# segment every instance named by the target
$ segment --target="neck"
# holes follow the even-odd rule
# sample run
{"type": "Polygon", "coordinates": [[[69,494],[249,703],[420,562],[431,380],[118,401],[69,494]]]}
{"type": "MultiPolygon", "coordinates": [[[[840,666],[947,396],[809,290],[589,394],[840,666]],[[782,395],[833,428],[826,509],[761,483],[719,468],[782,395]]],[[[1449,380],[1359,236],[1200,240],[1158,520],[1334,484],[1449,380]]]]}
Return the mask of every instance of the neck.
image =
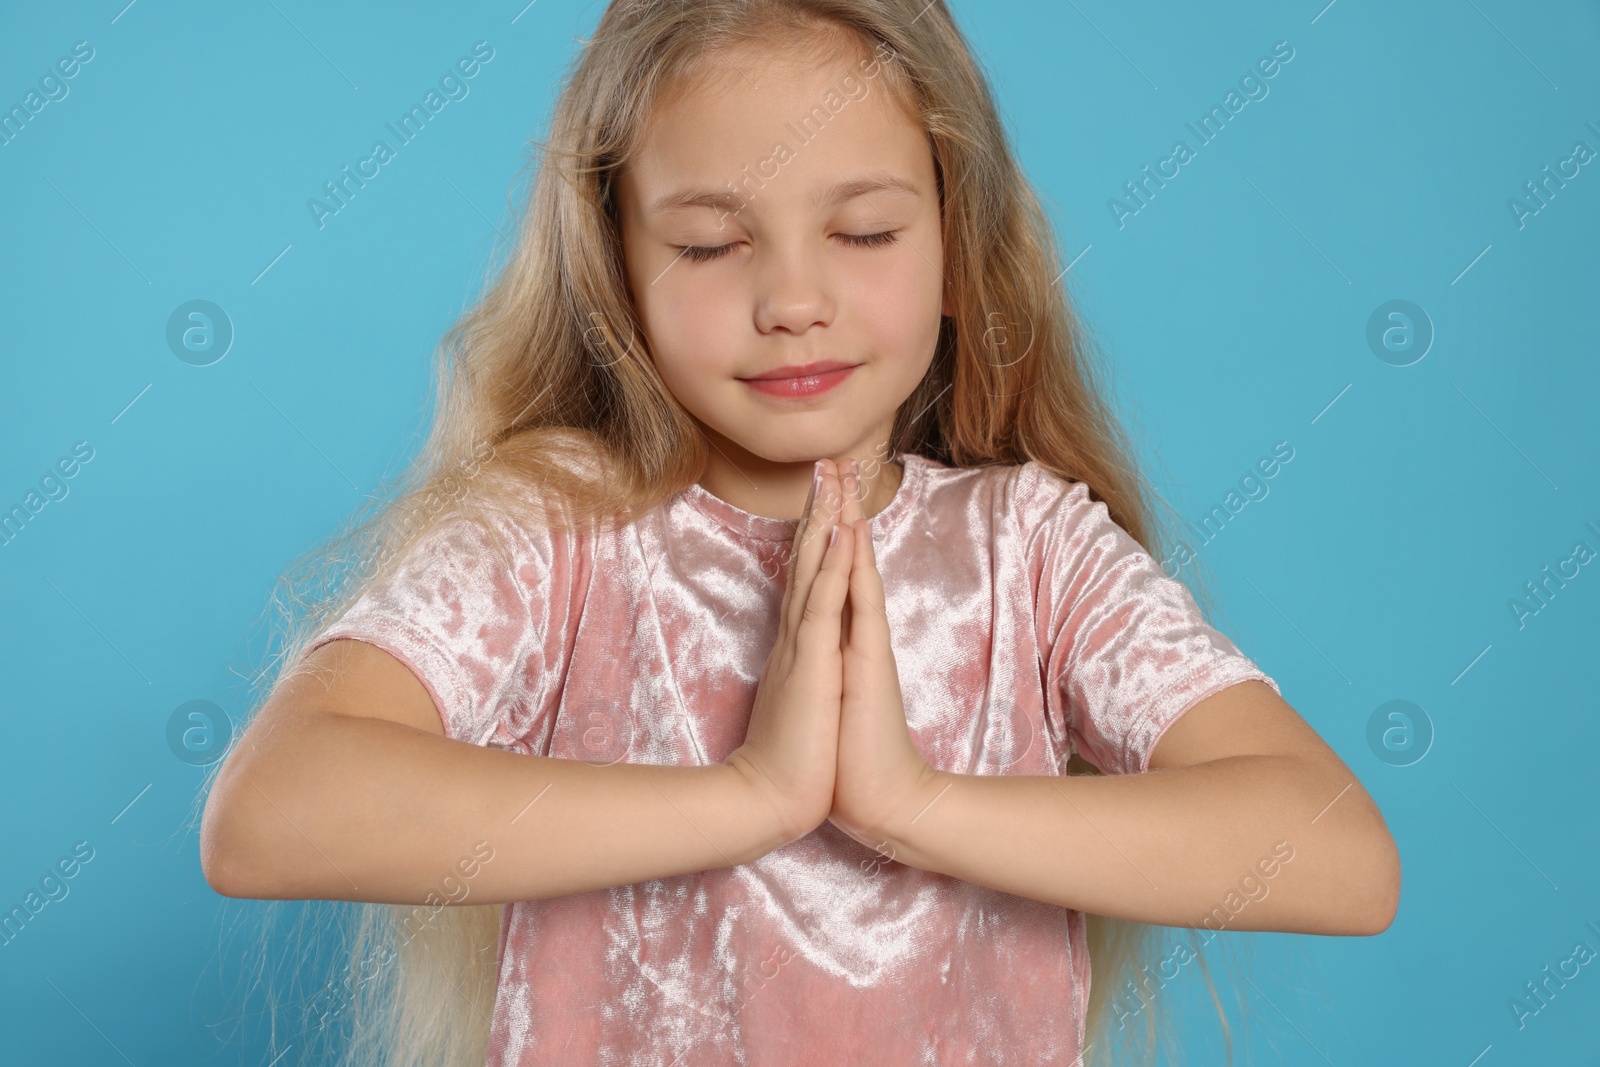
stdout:
{"type": "Polygon", "coordinates": [[[698,484],[713,495],[750,514],[784,520],[799,520],[810,490],[814,460],[821,458],[833,460],[844,474],[846,459],[855,458],[864,490],[863,511],[869,518],[881,512],[892,500],[904,476],[904,465],[890,455],[886,443],[852,448],[836,454],[786,461],[773,461],[741,451],[736,460],[730,457],[729,443],[710,439],[709,458],[698,484]]]}

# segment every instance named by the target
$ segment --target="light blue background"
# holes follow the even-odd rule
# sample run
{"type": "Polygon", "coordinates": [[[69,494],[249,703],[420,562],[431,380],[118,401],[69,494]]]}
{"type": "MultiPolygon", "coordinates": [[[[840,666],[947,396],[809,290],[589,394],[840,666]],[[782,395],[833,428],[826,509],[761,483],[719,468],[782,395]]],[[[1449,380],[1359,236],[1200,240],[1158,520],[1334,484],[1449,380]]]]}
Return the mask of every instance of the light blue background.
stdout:
{"type": "MultiPolygon", "coordinates": [[[[1404,855],[1404,901],[1390,931],[1369,940],[1255,933],[1247,1002],[1252,1063],[1530,1065],[1594,1061],[1600,1046],[1600,964],[1590,964],[1519,1031],[1507,1002],[1600,924],[1596,769],[1600,563],[1590,563],[1520,628],[1507,603],[1581,541],[1600,551],[1600,431],[1595,308],[1600,285],[1600,163],[1590,163],[1520,228],[1506,203],[1581,140],[1600,151],[1600,11],[1593,2],[1239,3],[1204,13],[1182,4],[1027,3],[960,2],[957,13],[990,72],[1022,162],[1048,203],[1073,268],[1064,280],[1117,370],[1116,399],[1170,504],[1198,517],[1281,440],[1295,457],[1204,551],[1231,635],[1355,771],[1383,808],[1404,855]],[[1157,160],[1279,40],[1296,52],[1254,101],[1120,229],[1106,202],[1157,160]],[[1420,304],[1437,333],[1420,363],[1391,367],[1366,345],[1368,315],[1392,298],[1420,304]],[[1406,768],[1383,763],[1366,741],[1369,717],[1393,698],[1419,704],[1437,732],[1425,758],[1406,768]]],[[[184,701],[209,699],[242,718],[244,678],[260,668],[266,605],[276,574],[410,456],[426,423],[432,346],[478,291],[565,64],[601,7],[562,0],[342,9],[292,0],[223,4],[10,5],[0,37],[0,105],[8,108],[81,39],[96,55],[0,155],[4,255],[0,257],[0,511],[19,503],[79,440],[95,455],[0,554],[4,649],[1,908],[10,909],[77,840],[96,855],[0,955],[0,1031],[8,1063],[266,1064],[283,1051],[232,1020],[240,954],[261,905],[220,899],[202,881],[190,816],[201,773],[168,750],[166,721],[184,701]],[[320,231],[305,204],[480,39],[495,51],[470,86],[320,231]],[[203,368],[177,360],[164,341],[168,315],[192,298],[219,303],[238,332],[225,359],[203,368]]],[[[1188,967],[1188,1029],[1204,1047],[1216,1025],[1188,967]]]]}

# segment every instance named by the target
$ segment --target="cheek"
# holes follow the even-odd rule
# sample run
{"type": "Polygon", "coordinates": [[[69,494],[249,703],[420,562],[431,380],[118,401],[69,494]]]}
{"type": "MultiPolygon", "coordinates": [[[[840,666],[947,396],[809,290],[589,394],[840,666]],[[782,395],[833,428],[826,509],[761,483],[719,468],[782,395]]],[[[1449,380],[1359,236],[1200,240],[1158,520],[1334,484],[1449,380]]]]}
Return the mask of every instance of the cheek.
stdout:
{"type": "Polygon", "coordinates": [[[932,220],[920,219],[908,225],[895,244],[874,254],[863,256],[855,269],[864,292],[876,293],[887,310],[899,309],[903,316],[921,316],[931,300],[936,310],[943,285],[942,273],[943,263],[941,235],[938,227],[932,220]]]}
{"type": "Polygon", "coordinates": [[[942,283],[934,257],[924,258],[917,247],[896,248],[893,254],[855,271],[849,285],[849,301],[861,326],[883,351],[919,354],[936,340],[939,326],[942,283]]]}
{"type": "Polygon", "coordinates": [[[682,267],[681,263],[671,269],[651,291],[645,293],[638,310],[658,360],[679,365],[692,364],[701,368],[719,365],[734,348],[733,340],[741,338],[739,326],[749,329],[748,306],[726,287],[688,284],[669,286],[671,275],[682,267]]]}
{"type": "Polygon", "coordinates": [[[725,309],[716,308],[707,301],[684,294],[676,294],[653,303],[648,297],[640,313],[654,363],[668,389],[681,399],[690,402],[707,388],[707,383],[725,375],[736,361],[727,354],[734,350],[725,309]]]}

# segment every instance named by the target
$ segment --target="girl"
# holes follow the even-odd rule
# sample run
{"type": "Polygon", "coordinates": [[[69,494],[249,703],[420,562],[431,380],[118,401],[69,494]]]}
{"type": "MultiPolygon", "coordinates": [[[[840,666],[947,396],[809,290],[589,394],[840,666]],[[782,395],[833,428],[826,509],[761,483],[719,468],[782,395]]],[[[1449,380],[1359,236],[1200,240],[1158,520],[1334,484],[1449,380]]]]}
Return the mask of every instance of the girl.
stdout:
{"type": "Polygon", "coordinates": [[[217,776],[202,825],[205,876],[228,896],[367,902],[353,950],[348,1062],[398,1064],[1075,1064],[1142,1030],[1147,1058],[1162,987],[1194,956],[1146,944],[1144,925],[1377,934],[1396,910],[1399,860],[1379,813],[1352,774],[1154,559],[1140,480],[1096,388],[1060,289],[1053,242],[970,51],[941,0],[613,0],[560,96],[519,249],[478,307],[450,334],[438,423],[395,505],[353,535],[357,579],[313,611],[289,647],[285,671],[217,776]]]}

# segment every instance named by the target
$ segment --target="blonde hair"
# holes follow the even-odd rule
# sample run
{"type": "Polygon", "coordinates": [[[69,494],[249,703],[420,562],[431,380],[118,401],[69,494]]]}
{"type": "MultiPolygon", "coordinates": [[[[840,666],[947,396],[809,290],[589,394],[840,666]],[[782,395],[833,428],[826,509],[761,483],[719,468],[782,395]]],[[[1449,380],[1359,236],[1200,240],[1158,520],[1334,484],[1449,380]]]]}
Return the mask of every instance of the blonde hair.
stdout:
{"type": "MultiPolygon", "coordinates": [[[[286,624],[282,652],[257,681],[276,668],[275,690],[317,633],[439,521],[460,515],[481,523],[500,548],[493,516],[550,501],[547,521],[587,529],[630,521],[699,478],[707,447],[694,423],[657,375],[624,281],[615,200],[615,176],[633,155],[657,99],[701,76],[725,49],[781,41],[819,56],[849,48],[882,59],[880,78],[928,129],[938,177],[952,314],[943,321],[930,370],[895,420],[889,447],[960,467],[1035,462],[1064,479],[1084,482],[1114,520],[1159,560],[1167,543],[1146,482],[1105,399],[1110,382],[1060,283],[1058,248],[1040,203],[1015,161],[983,73],[942,0],[612,0],[570,71],[557,101],[514,247],[478,302],[445,334],[436,359],[437,412],[426,442],[409,467],[330,539],[296,560],[272,597],[286,624]]],[[[335,948],[349,956],[343,979],[310,998],[311,1042],[336,1047],[337,1062],[355,1067],[484,1063],[503,905],[463,904],[436,910],[414,935],[406,923],[418,909],[391,905],[311,901],[290,941],[342,931],[335,948]],[[330,908],[340,923],[318,924],[330,908]]],[[[1116,1061],[1153,1063],[1158,1042],[1179,1053],[1167,1010],[1172,994],[1148,996],[1150,970],[1169,954],[1151,926],[1086,914],[1092,967],[1087,1063],[1109,1063],[1119,1041],[1131,1046],[1116,1061]]],[[[1191,943],[1232,1053],[1232,1037],[1195,929],[1171,927],[1191,943]]],[[[275,1028],[279,1012],[272,979],[260,971],[275,1028]]],[[[1075,754],[1063,773],[1099,773],[1075,754]]]]}

